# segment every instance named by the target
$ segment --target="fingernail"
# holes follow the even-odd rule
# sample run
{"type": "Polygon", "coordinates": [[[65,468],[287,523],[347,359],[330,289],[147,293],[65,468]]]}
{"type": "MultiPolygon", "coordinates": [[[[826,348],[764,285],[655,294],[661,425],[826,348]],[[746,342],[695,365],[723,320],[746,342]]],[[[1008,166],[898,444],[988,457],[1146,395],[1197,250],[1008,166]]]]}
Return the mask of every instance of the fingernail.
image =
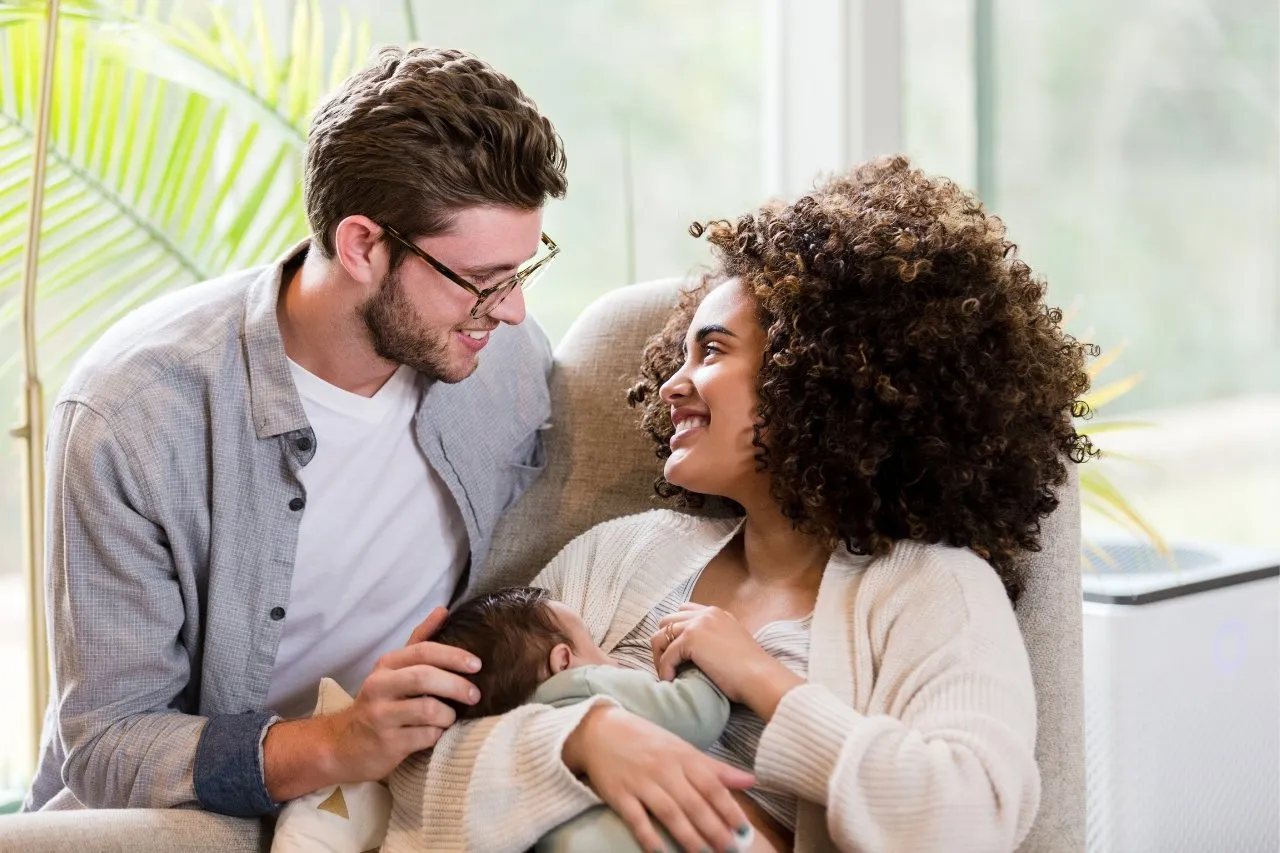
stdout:
{"type": "Polygon", "coordinates": [[[749,824],[743,824],[735,831],[737,835],[741,836],[745,836],[751,833],[751,828],[749,824]]]}
{"type": "Polygon", "coordinates": [[[478,702],[480,698],[480,694],[477,688],[473,687],[469,692],[469,697],[472,703],[478,702]]]}
{"type": "Polygon", "coordinates": [[[466,660],[466,666],[469,671],[476,672],[481,669],[481,662],[478,658],[472,657],[466,660]]]}

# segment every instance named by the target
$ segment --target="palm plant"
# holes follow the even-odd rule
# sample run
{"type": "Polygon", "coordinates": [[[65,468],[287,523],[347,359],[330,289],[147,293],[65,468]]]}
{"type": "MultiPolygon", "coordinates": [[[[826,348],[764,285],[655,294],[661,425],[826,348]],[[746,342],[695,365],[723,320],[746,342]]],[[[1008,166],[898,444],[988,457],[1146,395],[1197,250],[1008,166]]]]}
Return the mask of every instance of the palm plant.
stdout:
{"type": "MultiPolygon", "coordinates": [[[[46,161],[39,217],[39,262],[34,301],[51,320],[40,324],[40,345],[55,386],[70,360],[124,313],[162,291],[272,259],[309,230],[302,212],[299,166],[307,109],[337,80],[351,72],[368,50],[368,31],[343,17],[336,44],[327,41],[315,0],[265,7],[260,1],[232,8],[251,13],[246,25],[235,27],[222,6],[207,6],[208,21],[198,24],[188,16],[158,14],[159,4],[142,11],[132,0],[60,3],[53,68],[44,68],[45,28],[54,10],[34,0],[0,0],[0,332],[9,336],[29,301],[21,291],[35,141],[42,138],[46,161]],[[287,49],[278,50],[267,13],[292,12],[287,49]],[[38,119],[42,90],[50,95],[48,122],[38,119]]],[[[41,384],[29,363],[24,371],[24,423],[12,436],[25,442],[23,501],[31,635],[32,713],[37,728],[47,688],[39,589],[41,528],[39,521],[41,384]]],[[[0,366],[0,377],[13,368],[14,359],[0,366]]],[[[0,505],[13,498],[4,487],[0,505]]]]}
{"type": "MultiPolygon", "coordinates": [[[[56,60],[37,296],[50,320],[41,325],[42,345],[55,376],[99,334],[125,312],[163,291],[271,260],[307,233],[299,168],[308,110],[331,85],[354,70],[368,51],[367,27],[354,27],[344,14],[335,42],[329,42],[315,0],[296,0],[284,51],[268,23],[268,10],[260,1],[245,5],[251,20],[237,27],[222,6],[210,4],[207,22],[139,10],[133,3],[80,2],[65,10],[56,60]]],[[[0,330],[12,325],[17,313],[15,286],[19,280],[39,71],[43,2],[0,2],[0,249],[0,330]]]]}
{"type": "MultiPolygon", "coordinates": [[[[1098,464],[1080,466],[1081,503],[1084,509],[1090,511],[1151,542],[1158,552],[1168,560],[1172,560],[1172,553],[1164,539],[1155,528],[1140,515],[1109,478],[1100,470],[1098,464]]],[[[1131,391],[1142,379],[1141,374],[1132,374],[1122,379],[1114,380],[1092,390],[1083,398],[1093,412],[1131,391]]],[[[1130,420],[1113,420],[1089,425],[1083,429],[1092,437],[1117,431],[1150,427],[1150,423],[1130,420]]],[[[1082,561],[1085,569],[1096,569],[1098,562],[1115,568],[1115,563],[1103,547],[1086,539],[1083,543],[1082,561]]],[[[1088,368],[1091,380],[1095,379],[1122,354],[1124,347],[1118,346],[1094,360],[1088,368]]],[[[1111,451],[1103,450],[1103,457],[1137,462],[1141,460],[1111,451]]]]}

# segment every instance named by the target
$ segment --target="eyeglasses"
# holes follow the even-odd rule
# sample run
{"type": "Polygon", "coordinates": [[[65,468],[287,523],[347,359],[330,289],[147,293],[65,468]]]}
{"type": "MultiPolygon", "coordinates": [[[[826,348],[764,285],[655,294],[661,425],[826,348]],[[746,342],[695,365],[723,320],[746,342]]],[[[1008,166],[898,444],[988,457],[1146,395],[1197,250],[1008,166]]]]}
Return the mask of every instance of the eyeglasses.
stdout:
{"type": "Polygon", "coordinates": [[[463,278],[389,226],[382,225],[383,230],[389,235],[452,282],[476,297],[476,303],[469,315],[473,319],[487,316],[500,305],[509,293],[517,287],[522,287],[527,292],[545,271],[550,261],[558,255],[560,249],[545,233],[541,233],[541,242],[548,250],[547,254],[519,270],[511,277],[491,287],[482,289],[463,278]]]}

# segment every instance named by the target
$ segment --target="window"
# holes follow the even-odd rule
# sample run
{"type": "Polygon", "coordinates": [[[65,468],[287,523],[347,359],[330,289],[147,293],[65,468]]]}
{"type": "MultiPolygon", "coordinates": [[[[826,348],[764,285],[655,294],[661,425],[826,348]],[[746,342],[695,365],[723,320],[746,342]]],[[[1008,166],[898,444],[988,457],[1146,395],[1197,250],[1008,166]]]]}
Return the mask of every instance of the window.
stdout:
{"type": "MultiPolygon", "coordinates": [[[[567,200],[550,205],[544,228],[565,248],[562,256],[528,300],[532,311],[554,341],[559,339],[587,303],[604,291],[636,281],[686,274],[706,258],[706,244],[687,235],[690,222],[743,213],[764,198],[762,154],[763,22],[762,3],[725,0],[692,4],[669,0],[640,4],[615,0],[570,0],[554,6],[528,0],[489,4],[482,15],[469,6],[438,0],[420,0],[412,4],[419,42],[468,49],[513,78],[554,122],[567,148],[569,183],[567,200]]],[[[370,19],[374,43],[406,39],[406,21],[390,13],[370,19]]]]}
{"type": "Polygon", "coordinates": [[[1141,373],[1141,380],[1129,393],[1101,407],[1099,416],[1151,419],[1154,427],[1099,435],[1101,447],[1145,458],[1152,466],[1106,460],[1104,467],[1164,536],[1280,545],[1273,509],[1280,494],[1280,457],[1273,437],[1280,432],[1280,33],[1276,0],[1103,3],[905,1],[905,146],[925,166],[979,189],[988,207],[1004,218],[1024,257],[1049,283],[1050,298],[1066,310],[1073,333],[1119,355],[1097,384],[1141,373]]]}

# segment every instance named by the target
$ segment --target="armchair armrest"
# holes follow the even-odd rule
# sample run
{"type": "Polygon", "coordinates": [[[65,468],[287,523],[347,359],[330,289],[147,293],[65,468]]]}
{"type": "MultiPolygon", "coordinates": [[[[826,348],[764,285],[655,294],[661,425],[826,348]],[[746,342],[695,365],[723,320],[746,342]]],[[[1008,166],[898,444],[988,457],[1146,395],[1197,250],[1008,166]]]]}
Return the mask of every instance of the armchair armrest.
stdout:
{"type": "Polygon", "coordinates": [[[216,850],[228,853],[265,853],[270,849],[271,833],[262,820],[229,817],[196,810],[124,809],[86,809],[19,814],[0,817],[0,853],[157,853],[181,853],[216,850]]]}

